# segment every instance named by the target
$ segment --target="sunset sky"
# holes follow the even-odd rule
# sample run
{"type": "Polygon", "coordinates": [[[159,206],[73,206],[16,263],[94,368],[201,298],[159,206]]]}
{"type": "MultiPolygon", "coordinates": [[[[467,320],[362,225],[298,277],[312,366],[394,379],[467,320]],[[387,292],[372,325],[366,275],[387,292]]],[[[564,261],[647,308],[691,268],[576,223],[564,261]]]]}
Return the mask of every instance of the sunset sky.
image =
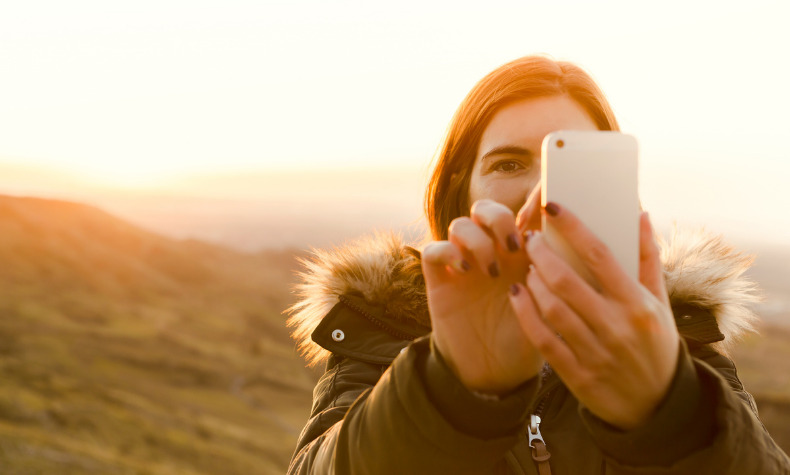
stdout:
{"type": "Polygon", "coordinates": [[[0,16],[0,193],[29,194],[89,200],[151,225],[173,223],[168,213],[153,216],[150,211],[197,199],[190,212],[229,216],[219,202],[239,210],[238,219],[265,219],[263,226],[293,226],[295,244],[324,244],[305,236],[331,225],[346,231],[332,233],[331,242],[363,232],[368,226],[401,226],[418,218],[428,164],[457,105],[478,79],[500,64],[525,54],[544,53],[585,66],[606,92],[624,130],[638,137],[641,149],[641,190],[644,204],[662,229],[673,220],[700,224],[738,238],[783,243],[790,240],[790,154],[787,142],[790,125],[790,63],[787,59],[790,10],[787,2],[637,2],[527,1],[513,2],[411,1],[391,2],[349,1],[154,1],[1,2],[0,16]]]}

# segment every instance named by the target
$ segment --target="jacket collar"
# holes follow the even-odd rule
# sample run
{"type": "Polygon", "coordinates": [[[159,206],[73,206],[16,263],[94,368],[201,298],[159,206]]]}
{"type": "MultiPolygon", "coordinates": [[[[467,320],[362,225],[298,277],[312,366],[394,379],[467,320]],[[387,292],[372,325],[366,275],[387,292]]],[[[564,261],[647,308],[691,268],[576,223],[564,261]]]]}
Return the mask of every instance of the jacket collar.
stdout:
{"type": "MultiPolygon", "coordinates": [[[[305,269],[299,274],[301,283],[295,288],[300,300],[286,311],[289,315],[288,325],[294,328],[293,334],[303,355],[312,367],[329,357],[329,351],[314,342],[311,336],[326,315],[343,299],[348,306],[350,297],[359,305],[368,305],[368,313],[389,327],[413,333],[415,329],[430,328],[425,285],[421,270],[420,253],[405,244],[401,237],[393,233],[376,233],[343,246],[327,250],[313,250],[312,258],[299,260],[305,269]]],[[[754,260],[723,242],[722,238],[699,231],[675,231],[669,241],[658,239],[670,300],[679,330],[689,345],[709,344],[723,355],[745,332],[752,331],[756,316],[748,306],[758,300],[755,285],[742,275],[754,260]]]]}

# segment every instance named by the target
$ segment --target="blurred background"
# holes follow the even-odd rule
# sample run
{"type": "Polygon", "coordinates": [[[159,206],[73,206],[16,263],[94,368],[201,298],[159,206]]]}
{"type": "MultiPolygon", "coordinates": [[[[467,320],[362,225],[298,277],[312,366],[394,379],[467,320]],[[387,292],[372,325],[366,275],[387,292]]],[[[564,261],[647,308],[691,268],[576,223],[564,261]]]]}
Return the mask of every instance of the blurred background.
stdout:
{"type": "Polygon", "coordinates": [[[756,396],[763,421],[786,452],[790,447],[790,217],[790,157],[787,150],[790,68],[785,58],[790,36],[787,2],[664,2],[654,5],[620,1],[491,2],[407,1],[390,4],[356,1],[0,1],[0,272],[0,469],[4,473],[283,473],[309,409],[316,371],[304,368],[285,329],[283,310],[294,302],[296,258],[375,230],[395,229],[416,240],[424,233],[421,203],[430,165],[456,107],[471,87],[490,70],[516,57],[537,53],[575,62],[588,70],[606,92],[624,130],[640,139],[640,186],[643,203],[663,235],[676,226],[703,226],[757,257],[749,276],[763,288],[760,331],[739,344],[734,357],[745,386],[756,396]]]}

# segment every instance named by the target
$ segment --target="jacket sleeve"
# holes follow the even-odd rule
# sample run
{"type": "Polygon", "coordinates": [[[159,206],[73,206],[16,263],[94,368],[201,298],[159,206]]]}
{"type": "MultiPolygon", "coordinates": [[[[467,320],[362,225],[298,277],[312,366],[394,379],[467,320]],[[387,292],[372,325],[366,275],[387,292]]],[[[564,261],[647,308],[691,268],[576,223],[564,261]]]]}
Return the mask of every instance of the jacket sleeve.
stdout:
{"type": "Polygon", "coordinates": [[[324,375],[316,387],[312,415],[301,435],[289,470],[291,474],[490,473],[497,464],[504,463],[504,455],[515,443],[526,418],[524,408],[535,387],[532,381],[498,402],[477,397],[455,384],[460,384],[433,352],[429,336],[414,341],[382,374],[384,366],[365,363],[352,358],[333,356],[324,375]],[[455,399],[450,412],[475,414],[475,420],[465,420],[466,424],[475,427],[476,432],[472,434],[448,421],[457,417],[447,413],[447,407],[441,410],[426,381],[427,373],[446,386],[441,392],[444,399],[455,399]]]}
{"type": "Polygon", "coordinates": [[[690,351],[682,341],[678,368],[668,394],[652,419],[643,426],[632,431],[619,431],[582,409],[582,417],[589,431],[606,456],[611,474],[698,474],[705,473],[728,474],[790,474],[790,459],[774,442],[759,419],[753,399],[738,379],[734,364],[731,360],[706,346],[690,351]]]}

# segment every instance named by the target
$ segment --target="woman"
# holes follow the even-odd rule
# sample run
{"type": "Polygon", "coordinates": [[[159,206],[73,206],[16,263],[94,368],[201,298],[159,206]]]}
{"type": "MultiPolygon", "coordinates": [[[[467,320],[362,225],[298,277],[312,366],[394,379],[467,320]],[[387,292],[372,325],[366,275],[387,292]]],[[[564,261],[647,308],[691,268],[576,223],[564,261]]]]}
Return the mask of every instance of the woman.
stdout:
{"type": "Polygon", "coordinates": [[[790,461],[762,427],[753,400],[740,383],[724,346],[750,327],[751,313],[743,306],[754,300],[749,283],[740,278],[749,261],[716,239],[690,234],[659,250],[646,213],[640,220],[640,282],[628,278],[606,249],[569,211],[554,203],[538,207],[539,148],[544,135],[558,129],[618,130],[616,119],[603,94],[585,72],[572,64],[527,56],[498,68],[477,84],[462,103],[451,124],[426,195],[426,209],[433,239],[420,253],[391,235],[379,235],[342,249],[319,253],[307,266],[301,290],[304,299],[290,310],[294,333],[311,364],[326,363],[326,372],[315,388],[312,414],[300,438],[288,473],[556,473],[790,473],[790,461]],[[594,291],[548,248],[539,231],[541,213],[545,213],[580,255],[603,287],[594,291]]]}

